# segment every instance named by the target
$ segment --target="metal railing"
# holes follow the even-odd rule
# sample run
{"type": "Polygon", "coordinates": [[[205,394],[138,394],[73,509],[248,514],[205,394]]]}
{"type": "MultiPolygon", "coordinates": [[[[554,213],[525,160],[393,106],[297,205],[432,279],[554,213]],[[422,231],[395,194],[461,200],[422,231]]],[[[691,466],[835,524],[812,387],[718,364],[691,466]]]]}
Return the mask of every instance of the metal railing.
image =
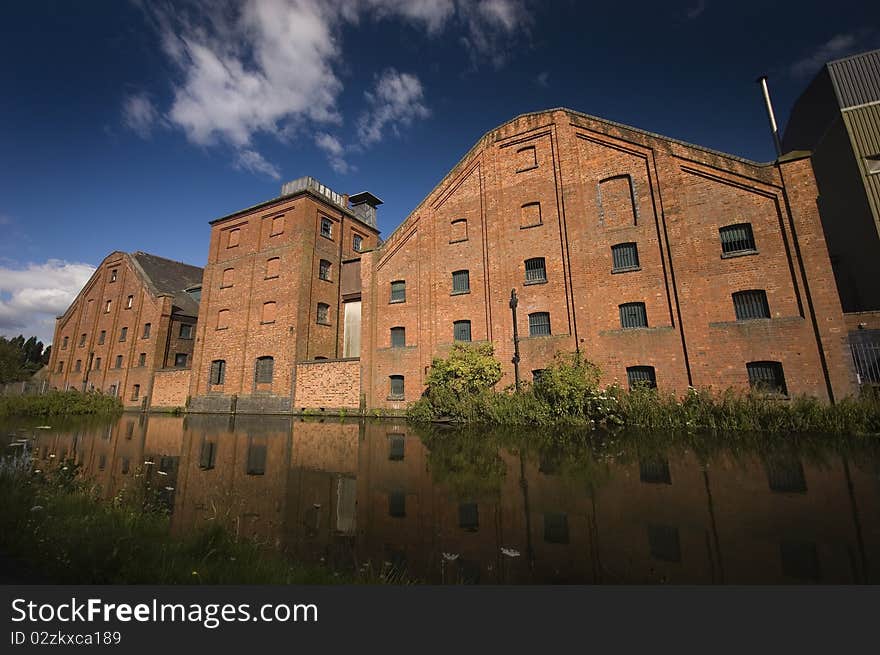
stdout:
{"type": "Polygon", "coordinates": [[[880,385],[880,343],[851,343],[850,347],[852,355],[858,383],[860,386],[871,385],[880,385]]]}

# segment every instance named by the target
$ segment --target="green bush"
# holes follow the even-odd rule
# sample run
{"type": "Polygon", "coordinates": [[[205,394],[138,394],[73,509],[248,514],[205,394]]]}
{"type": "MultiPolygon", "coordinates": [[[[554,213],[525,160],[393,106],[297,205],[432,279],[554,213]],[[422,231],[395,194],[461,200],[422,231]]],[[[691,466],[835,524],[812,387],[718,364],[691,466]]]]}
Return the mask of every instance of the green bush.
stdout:
{"type": "Polygon", "coordinates": [[[111,414],[121,412],[123,408],[120,400],[116,397],[97,393],[82,393],[75,391],[52,391],[42,395],[16,395],[0,396],[0,416],[47,416],[66,415],[111,414]]]}

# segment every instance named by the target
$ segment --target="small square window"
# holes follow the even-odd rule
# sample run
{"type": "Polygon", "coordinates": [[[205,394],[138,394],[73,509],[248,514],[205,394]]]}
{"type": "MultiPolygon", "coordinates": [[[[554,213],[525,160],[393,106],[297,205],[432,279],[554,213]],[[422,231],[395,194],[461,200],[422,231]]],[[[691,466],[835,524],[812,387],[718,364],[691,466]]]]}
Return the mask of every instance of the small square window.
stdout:
{"type": "Polygon", "coordinates": [[[636,243],[623,243],[612,246],[612,272],[623,272],[637,270],[640,268],[637,245],[636,243]]]}
{"type": "Polygon", "coordinates": [[[787,395],[787,391],[782,364],[779,362],[769,361],[747,362],[747,369],[750,387],[755,390],[768,393],[787,395]]]}
{"type": "Polygon", "coordinates": [[[739,321],[771,318],[769,307],[765,290],[749,290],[737,292],[732,295],[736,318],[739,321]]]}
{"type": "Polygon", "coordinates": [[[143,329],[142,338],[144,339],[148,339],[150,338],[151,330],[151,323],[145,323],[143,329]]]}
{"type": "Polygon", "coordinates": [[[182,323],[180,327],[179,335],[181,339],[193,339],[193,330],[194,326],[192,324],[188,324],[182,323]]]}
{"type": "Polygon", "coordinates": [[[463,218],[452,220],[451,224],[450,243],[462,242],[468,240],[468,235],[467,220],[463,218]]]}
{"type": "Polygon", "coordinates": [[[527,228],[542,225],[541,207],[539,202],[524,204],[521,208],[521,228],[527,228]]]}
{"type": "Polygon", "coordinates": [[[329,316],[329,305],[325,303],[318,303],[317,308],[317,323],[326,325],[330,325],[329,316]]]}
{"type": "Polygon", "coordinates": [[[471,342],[471,321],[467,320],[454,321],[454,341],[461,342],[471,342]]]}
{"type": "Polygon", "coordinates": [[[320,225],[320,232],[321,236],[332,240],[332,221],[327,218],[322,218],[320,225]]]}
{"type": "Polygon", "coordinates": [[[648,366],[634,366],[626,368],[629,387],[630,390],[638,387],[656,388],[656,376],[654,367],[648,366]]]}
{"type": "Polygon", "coordinates": [[[666,458],[658,456],[639,458],[640,470],[640,481],[644,483],[655,484],[672,484],[668,461],[666,458]]]}
{"type": "Polygon", "coordinates": [[[123,327],[120,329],[119,342],[125,342],[127,338],[127,333],[128,329],[127,327],[123,327]]]}
{"type": "Polygon", "coordinates": [[[393,303],[405,302],[406,298],[406,285],[405,281],[393,281],[391,284],[391,289],[390,302],[393,303]]]}
{"type": "Polygon", "coordinates": [[[390,330],[390,342],[392,348],[402,348],[406,346],[405,327],[392,327],[390,330]]]}
{"type": "Polygon", "coordinates": [[[619,310],[621,325],[624,329],[639,328],[644,328],[648,327],[648,321],[647,323],[645,304],[640,302],[634,303],[626,303],[619,306],[619,310]]]}
{"type": "Polygon", "coordinates": [[[186,353],[176,353],[175,355],[174,366],[177,368],[185,368],[187,364],[188,356],[186,353]]]}
{"type": "Polygon", "coordinates": [[[357,234],[353,235],[353,241],[352,245],[355,252],[361,252],[363,245],[363,237],[357,234]]]}
{"type": "Polygon", "coordinates": [[[546,282],[547,280],[545,261],[544,257],[538,257],[525,260],[525,284],[537,284],[546,282]]]}
{"type": "Polygon", "coordinates": [[[211,364],[210,375],[209,379],[211,385],[220,385],[224,384],[225,378],[225,360],[214,360],[211,364]]]}
{"type": "Polygon", "coordinates": [[[110,282],[111,283],[115,282],[118,278],[118,269],[112,269],[110,275],[109,283],[110,282]]]}
{"type": "Polygon", "coordinates": [[[517,168],[516,166],[517,172],[523,172],[537,167],[536,147],[532,146],[528,146],[519,149],[516,154],[517,168]]]}
{"type": "Polygon", "coordinates": [[[460,270],[452,273],[452,293],[457,294],[470,293],[469,280],[469,270],[460,270]]]}
{"type": "Polygon", "coordinates": [[[719,229],[720,236],[722,247],[722,255],[728,255],[736,253],[751,252],[757,251],[751,224],[749,223],[743,223],[723,227],[719,229]]]}
{"type": "Polygon", "coordinates": [[[138,367],[144,367],[146,364],[146,353],[141,353],[139,354],[138,363],[138,367]]]}
{"type": "Polygon", "coordinates": [[[101,330],[99,334],[98,342],[98,345],[102,345],[105,343],[106,337],[106,330],[101,330]]]}
{"type": "Polygon", "coordinates": [[[767,457],[765,464],[770,490],[779,493],[806,493],[807,487],[802,464],[798,457],[787,455],[776,455],[767,457]]]}
{"type": "Polygon", "coordinates": [[[550,314],[546,312],[538,312],[529,314],[529,336],[544,336],[551,334],[550,314]]]}
{"type": "Polygon", "coordinates": [[[123,360],[123,356],[121,355],[117,355],[115,361],[115,365],[113,366],[117,369],[118,369],[122,368],[123,360]]]}

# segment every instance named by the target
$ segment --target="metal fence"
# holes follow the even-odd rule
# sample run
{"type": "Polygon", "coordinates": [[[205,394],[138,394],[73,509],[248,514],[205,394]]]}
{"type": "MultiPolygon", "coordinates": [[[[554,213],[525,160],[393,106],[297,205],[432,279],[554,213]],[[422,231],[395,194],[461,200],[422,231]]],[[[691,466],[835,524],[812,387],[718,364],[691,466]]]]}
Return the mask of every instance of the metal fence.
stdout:
{"type": "Polygon", "coordinates": [[[858,382],[860,386],[873,385],[880,385],[880,343],[869,343],[851,343],[850,346],[858,382]]]}

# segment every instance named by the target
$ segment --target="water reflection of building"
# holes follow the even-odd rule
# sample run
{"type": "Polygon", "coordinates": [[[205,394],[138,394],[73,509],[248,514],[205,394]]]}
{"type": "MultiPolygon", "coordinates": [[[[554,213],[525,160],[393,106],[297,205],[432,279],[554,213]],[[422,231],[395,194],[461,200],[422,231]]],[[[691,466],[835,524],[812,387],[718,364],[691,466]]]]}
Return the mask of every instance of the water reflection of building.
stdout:
{"type": "Polygon", "coordinates": [[[74,458],[107,496],[114,495],[141,472],[155,489],[171,488],[166,501],[173,503],[172,528],[177,534],[219,521],[238,534],[280,546],[301,561],[324,561],[344,571],[370,562],[376,571],[394,565],[416,578],[435,583],[738,583],[879,582],[880,574],[872,564],[880,550],[880,478],[876,461],[856,462],[828,451],[809,460],[790,455],[718,454],[705,464],[692,452],[641,454],[625,461],[597,460],[586,451],[573,460],[532,453],[521,454],[447,436],[425,442],[404,422],[304,422],[286,418],[205,416],[186,417],[124,417],[111,427],[85,426],[63,433],[36,434],[36,453],[41,460],[74,458]]]}

